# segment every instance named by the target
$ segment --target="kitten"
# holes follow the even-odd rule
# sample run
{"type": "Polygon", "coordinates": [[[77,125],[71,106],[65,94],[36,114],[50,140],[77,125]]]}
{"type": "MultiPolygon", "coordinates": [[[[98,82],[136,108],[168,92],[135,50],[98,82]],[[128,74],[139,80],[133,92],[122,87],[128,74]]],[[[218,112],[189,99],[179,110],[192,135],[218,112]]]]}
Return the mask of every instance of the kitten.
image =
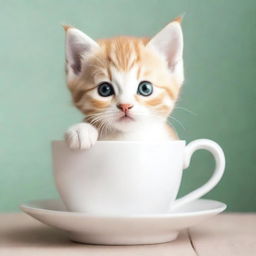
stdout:
{"type": "Polygon", "coordinates": [[[65,134],[65,140],[71,149],[89,149],[97,140],[176,140],[177,136],[173,129],[167,125],[167,119],[173,109],[178,97],[181,86],[184,80],[183,65],[183,39],[181,27],[181,18],[176,18],[151,39],[125,36],[99,40],[95,41],[79,30],[73,27],[65,26],[66,34],[66,77],[68,86],[71,92],[74,104],[85,116],[84,122],[76,124],[69,128],[65,134]]]}

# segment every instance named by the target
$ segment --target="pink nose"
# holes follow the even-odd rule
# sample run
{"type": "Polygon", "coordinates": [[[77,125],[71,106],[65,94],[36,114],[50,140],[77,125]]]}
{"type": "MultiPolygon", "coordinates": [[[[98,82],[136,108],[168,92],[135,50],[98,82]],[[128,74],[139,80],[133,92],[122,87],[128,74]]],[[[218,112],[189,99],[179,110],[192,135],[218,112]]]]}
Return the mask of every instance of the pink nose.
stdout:
{"type": "Polygon", "coordinates": [[[118,104],[117,107],[119,109],[126,113],[127,111],[133,107],[133,105],[131,104],[118,104]]]}

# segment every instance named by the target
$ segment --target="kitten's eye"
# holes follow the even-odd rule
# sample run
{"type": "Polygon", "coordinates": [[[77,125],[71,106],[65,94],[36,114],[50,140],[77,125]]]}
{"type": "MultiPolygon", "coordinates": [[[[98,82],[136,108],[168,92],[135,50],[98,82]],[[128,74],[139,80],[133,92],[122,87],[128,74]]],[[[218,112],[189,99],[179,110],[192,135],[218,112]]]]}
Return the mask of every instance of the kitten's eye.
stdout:
{"type": "Polygon", "coordinates": [[[105,97],[106,97],[110,96],[114,94],[114,90],[112,85],[111,84],[107,82],[102,82],[104,83],[99,84],[98,88],[98,92],[100,96],[105,97]]]}
{"type": "Polygon", "coordinates": [[[143,96],[148,96],[152,94],[153,92],[153,86],[150,82],[146,81],[141,81],[143,82],[139,82],[141,83],[139,84],[137,93],[143,96]]]}

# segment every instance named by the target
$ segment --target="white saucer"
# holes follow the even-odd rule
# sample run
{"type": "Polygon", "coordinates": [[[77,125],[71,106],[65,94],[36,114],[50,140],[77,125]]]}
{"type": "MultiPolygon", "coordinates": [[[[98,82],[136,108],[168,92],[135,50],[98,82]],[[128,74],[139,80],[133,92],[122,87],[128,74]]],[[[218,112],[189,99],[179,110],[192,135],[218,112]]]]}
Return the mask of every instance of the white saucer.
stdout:
{"type": "Polygon", "coordinates": [[[117,245],[146,244],[150,244],[167,242],[176,239],[180,230],[190,227],[200,222],[225,210],[226,206],[224,203],[211,200],[200,199],[187,204],[175,210],[165,214],[149,215],[114,216],[94,216],[84,213],[66,211],[64,206],[60,200],[42,200],[34,201],[21,205],[21,209],[26,213],[43,223],[68,232],[70,239],[79,242],[93,244],[117,245]]]}

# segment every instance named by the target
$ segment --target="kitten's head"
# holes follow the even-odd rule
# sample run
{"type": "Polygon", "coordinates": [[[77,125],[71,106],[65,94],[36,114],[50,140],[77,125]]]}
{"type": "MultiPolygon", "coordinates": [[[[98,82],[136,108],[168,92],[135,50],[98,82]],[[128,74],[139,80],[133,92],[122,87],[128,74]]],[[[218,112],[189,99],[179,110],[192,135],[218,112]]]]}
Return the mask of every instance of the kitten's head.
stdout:
{"type": "Polygon", "coordinates": [[[75,106],[85,114],[88,121],[96,126],[101,127],[124,131],[132,129],[136,129],[138,125],[145,124],[149,125],[156,122],[165,122],[167,118],[172,111],[178,96],[179,91],[184,79],[182,54],[183,50],[183,40],[180,19],[177,19],[169,24],[151,39],[130,37],[119,37],[95,41],[77,29],[72,27],[66,27],[66,66],[67,82],[72,94],[73,99],[75,106]]]}

